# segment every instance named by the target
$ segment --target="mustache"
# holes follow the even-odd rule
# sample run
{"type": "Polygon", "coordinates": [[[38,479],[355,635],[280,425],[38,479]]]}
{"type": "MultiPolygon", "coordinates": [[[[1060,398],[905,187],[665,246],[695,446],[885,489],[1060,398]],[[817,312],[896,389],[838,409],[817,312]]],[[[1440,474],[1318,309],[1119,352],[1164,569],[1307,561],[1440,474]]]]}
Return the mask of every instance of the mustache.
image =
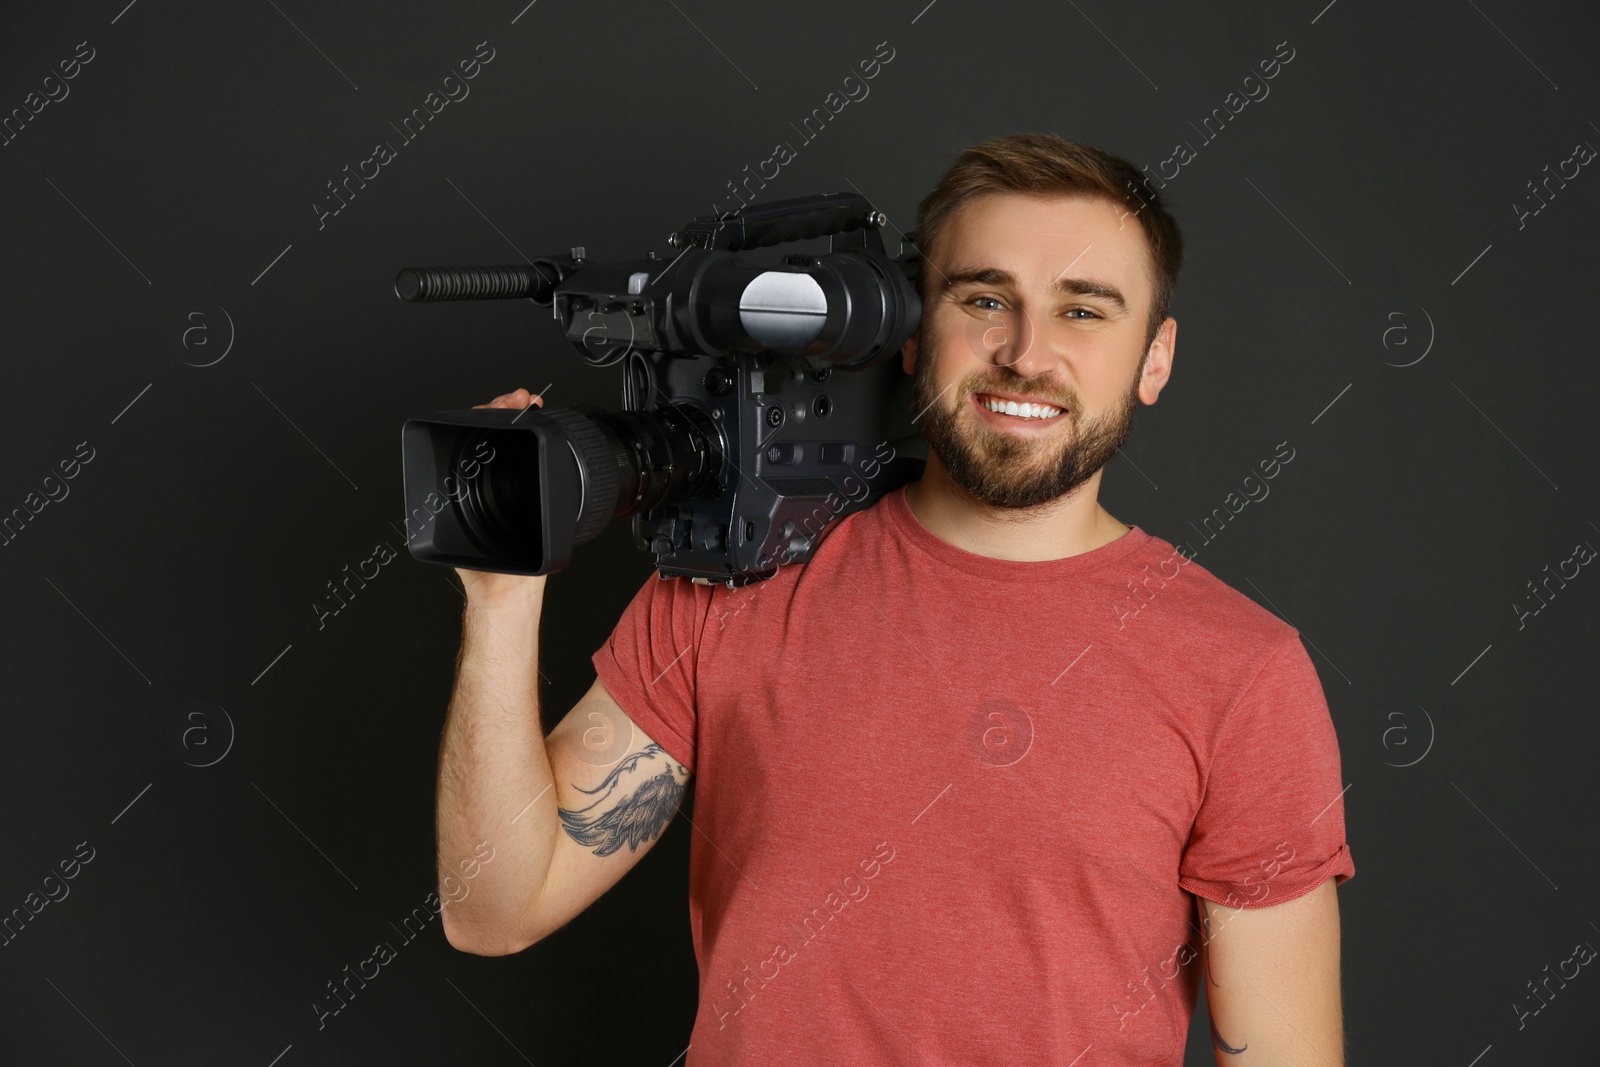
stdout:
{"type": "Polygon", "coordinates": [[[1044,392],[1031,391],[1026,388],[1008,387],[980,383],[968,390],[968,394],[978,394],[1007,395],[1020,397],[1027,401],[1036,401],[1068,411],[1076,410],[1077,405],[1075,397],[1070,400],[1054,396],[1044,392]]]}

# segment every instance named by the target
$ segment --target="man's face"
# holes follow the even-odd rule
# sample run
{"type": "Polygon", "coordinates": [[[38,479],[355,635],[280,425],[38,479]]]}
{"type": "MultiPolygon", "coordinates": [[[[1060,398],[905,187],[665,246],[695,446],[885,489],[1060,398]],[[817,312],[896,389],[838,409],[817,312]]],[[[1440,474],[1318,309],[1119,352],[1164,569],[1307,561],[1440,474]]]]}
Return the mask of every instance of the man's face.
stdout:
{"type": "Polygon", "coordinates": [[[1006,193],[985,195],[967,203],[947,225],[925,269],[932,280],[918,335],[906,344],[904,366],[913,376],[918,421],[933,453],[960,488],[994,509],[1025,509],[1055,501],[1096,476],[1130,434],[1136,400],[1153,404],[1168,375],[1176,322],[1168,318],[1147,350],[1145,344],[1153,293],[1149,251],[1137,220],[1107,199],[1006,193]],[[980,402],[998,398],[1047,405],[1060,412],[1043,419],[996,413],[980,402]]]}

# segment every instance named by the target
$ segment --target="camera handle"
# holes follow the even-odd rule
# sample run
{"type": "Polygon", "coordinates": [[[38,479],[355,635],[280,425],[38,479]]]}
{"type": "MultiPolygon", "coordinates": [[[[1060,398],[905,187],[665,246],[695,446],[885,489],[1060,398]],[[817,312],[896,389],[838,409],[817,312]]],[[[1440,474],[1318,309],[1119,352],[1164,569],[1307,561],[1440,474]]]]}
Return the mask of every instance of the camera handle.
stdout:
{"type": "Polygon", "coordinates": [[[867,232],[877,239],[877,251],[883,251],[881,239],[876,231],[888,220],[864,197],[854,192],[817,194],[746,207],[717,215],[698,217],[668,238],[668,244],[676,248],[692,246],[733,252],[822,237],[831,237],[860,230],[867,231],[845,245],[864,247],[867,232]]]}

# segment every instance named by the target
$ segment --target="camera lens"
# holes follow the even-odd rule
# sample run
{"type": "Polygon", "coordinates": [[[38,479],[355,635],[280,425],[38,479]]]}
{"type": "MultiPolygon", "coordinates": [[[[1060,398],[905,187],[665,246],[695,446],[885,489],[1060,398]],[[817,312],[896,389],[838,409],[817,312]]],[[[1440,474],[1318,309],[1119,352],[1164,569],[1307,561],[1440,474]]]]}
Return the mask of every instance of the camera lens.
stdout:
{"type": "Polygon", "coordinates": [[[521,555],[528,552],[539,553],[543,529],[539,479],[539,435],[526,432],[493,430],[477,435],[463,435],[461,455],[466,455],[465,446],[470,443],[475,449],[485,438],[492,449],[490,462],[481,465],[480,477],[470,480],[467,500],[462,502],[459,513],[469,533],[487,555],[521,555]]]}

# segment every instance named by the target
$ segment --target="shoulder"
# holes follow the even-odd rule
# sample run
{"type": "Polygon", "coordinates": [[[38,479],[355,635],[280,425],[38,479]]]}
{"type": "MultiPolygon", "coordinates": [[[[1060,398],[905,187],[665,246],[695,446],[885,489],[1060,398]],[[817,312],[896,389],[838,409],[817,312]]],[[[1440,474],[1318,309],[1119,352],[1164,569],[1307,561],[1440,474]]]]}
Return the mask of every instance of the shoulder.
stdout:
{"type": "Polygon", "coordinates": [[[1251,596],[1201,564],[1187,544],[1177,546],[1154,534],[1130,560],[1131,568],[1145,576],[1146,587],[1152,590],[1150,609],[1164,607],[1168,610],[1146,610],[1162,633],[1162,640],[1196,645],[1192,653],[1205,656],[1207,648],[1225,653],[1229,660],[1244,659],[1259,662],[1261,657],[1279,648],[1298,632],[1294,626],[1251,596]]]}
{"type": "Polygon", "coordinates": [[[803,531],[814,538],[814,547],[804,562],[784,564],[778,571],[797,575],[806,569],[829,570],[848,559],[859,559],[863,551],[892,539],[891,493],[884,493],[867,504],[854,503],[834,493],[822,501],[802,506],[802,514],[788,521],[796,532],[803,531]]]}

